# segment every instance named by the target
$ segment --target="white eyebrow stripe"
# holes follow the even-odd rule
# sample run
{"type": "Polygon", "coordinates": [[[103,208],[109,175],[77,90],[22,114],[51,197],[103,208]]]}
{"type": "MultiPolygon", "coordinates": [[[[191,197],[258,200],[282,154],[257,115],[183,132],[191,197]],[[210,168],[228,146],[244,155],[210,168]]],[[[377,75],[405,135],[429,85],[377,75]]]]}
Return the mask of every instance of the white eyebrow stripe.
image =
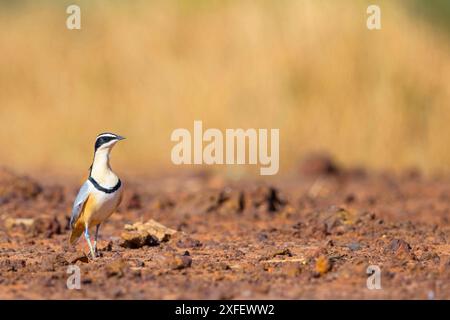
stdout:
{"type": "Polygon", "coordinates": [[[103,133],[105,134],[101,134],[97,136],[97,139],[101,137],[107,137],[116,138],[117,136],[113,134],[107,133],[103,133]]]}

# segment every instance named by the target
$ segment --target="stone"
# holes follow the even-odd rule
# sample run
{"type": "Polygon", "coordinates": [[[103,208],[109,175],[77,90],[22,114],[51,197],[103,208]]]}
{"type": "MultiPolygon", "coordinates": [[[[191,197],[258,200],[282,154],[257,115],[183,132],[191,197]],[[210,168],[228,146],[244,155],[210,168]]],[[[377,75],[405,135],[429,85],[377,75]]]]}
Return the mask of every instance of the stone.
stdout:
{"type": "Polygon", "coordinates": [[[126,263],[123,259],[119,258],[108,264],[106,268],[106,275],[109,277],[123,277],[129,269],[127,264],[126,263]]]}
{"type": "Polygon", "coordinates": [[[126,231],[121,234],[122,241],[123,240],[120,245],[123,247],[128,248],[135,249],[140,248],[147,245],[150,246],[154,246],[159,245],[160,242],[153,236],[149,234],[144,231],[126,231]]]}
{"type": "Polygon", "coordinates": [[[88,257],[87,256],[84,252],[80,251],[75,251],[77,252],[66,254],[64,258],[70,264],[74,264],[78,262],[79,261],[84,263],[88,263],[89,261],[88,257]]]}
{"type": "Polygon", "coordinates": [[[164,242],[169,240],[177,231],[166,227],[163,225],[151,219],[145,223],[138,222],[131,225],[125,225],[125,231],[136,231],[149,234],[153,237],[159,242],[164,242]]]}
{"type": "Polygon", "coordinates": [[[191,267],[192,263],[192,259],[187,251],[186,253],[182,255],[176,254],[172,256],[172,257],[169,261],[169,265],[171,269],[178,270],[191,267]]]}
{"type": "Polygon", "coordinates": [[[318,276],[321,276],[325,274],[330,271],[332,266],[329,258],[323,255],[321,255],[316,259],[315,266],[314,270],[318,276]]]}

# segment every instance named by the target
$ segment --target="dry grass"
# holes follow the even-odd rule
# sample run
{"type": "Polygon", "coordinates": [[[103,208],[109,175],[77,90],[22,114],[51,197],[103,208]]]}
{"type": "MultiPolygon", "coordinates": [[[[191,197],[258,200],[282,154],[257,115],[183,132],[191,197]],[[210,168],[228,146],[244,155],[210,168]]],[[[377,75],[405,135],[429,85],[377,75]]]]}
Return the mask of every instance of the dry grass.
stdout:
{"type": "Polygon", "coordinates": [[[397,169],[414,165],[427,171],[449,171],[450,151],[447,141],[450,131],[450,55],[448,39],[425,23],[412,17],[395,1],[382,1],[382,31],[370,32],[365,27],[365,1],[176,1],[146,1],[114,2],[106,1],[82,2],[82,31],[69,31],[65,27],[67,1],[2,9],[0,15],[0,118],[1,164],[25,171],[37,169],[77,171],[87,169],[92,156],[93,138],[101,131],[114,131],[130,138],[114,155],[115,165],[136,172],[172,168],[170,133],[177,127],[191,127],[195,119],[202,120],[205,127],[232,128],[280,128],[281,173],[292,167],[306,151],[326,149],[344,164],[397,169]]]}

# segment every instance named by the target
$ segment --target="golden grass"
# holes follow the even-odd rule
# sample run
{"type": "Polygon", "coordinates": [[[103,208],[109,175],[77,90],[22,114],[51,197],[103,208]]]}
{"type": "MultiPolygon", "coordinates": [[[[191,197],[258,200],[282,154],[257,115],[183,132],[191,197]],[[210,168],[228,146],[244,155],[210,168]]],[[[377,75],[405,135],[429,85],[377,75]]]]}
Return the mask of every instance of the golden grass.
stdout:
{"type": "MultiPolygon", "coordinates": [[[[40,169],[76,172],[87,169],[91,161],[94,137],[101,131],[114,131],[129,138],[114,154],[114,163],[123,170],[152,172],[173,167],[170,160],[171,130],[181,127],[191,128],[194,120],[203,120],[204,127],[231,128],[280,128],[281,173],[294,167],[300,157],[310,150],[328,150],[343,164],[396,169],[414,166],[430,171],[450,171],[450,149],[447,141],[450,136],[450,57],[448,38],[411,15],[395,1],[382,1],[382,31],[368,31],[365,26],[367,2],[361,1],[288,1],[142,1],[114,2],[106,1],[82,2],[82,31],[70,31],[65,28],[67,2],[20,6],[0,11],[0,163],[24,171],[40,169]]],[[[255,167],[250,173],[259,173],[255,167]]]]}

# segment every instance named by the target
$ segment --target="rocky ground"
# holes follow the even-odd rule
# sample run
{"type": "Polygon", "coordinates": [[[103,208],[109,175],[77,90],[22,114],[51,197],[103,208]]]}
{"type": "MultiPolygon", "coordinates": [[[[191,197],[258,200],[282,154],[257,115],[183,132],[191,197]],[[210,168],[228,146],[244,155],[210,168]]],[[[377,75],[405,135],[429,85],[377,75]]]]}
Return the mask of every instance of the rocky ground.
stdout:
{"type": "Polygon", "coordinates": [[[315,156],[305,160],[296,173],[270,182],[246,181],[226,181],[218,176],[201,174],[179,177],[169,176],[152,179],[123,179],[126,187],[121,209],[101,228],[100,257],[92,261],[85,253],[89,252],[83,238],[75,248],[68,245],[70,207],[80,184],[37,183],[32,177],[23,177],[5,169],[0,169],[0,298],[7,299],[111,299],[321,299],[325,298],[400,299],[450,299],[450,177],[424,177],[414,170],[400,174],[366,172],[360,169],[340,169],[327,158],[315,156]],[[368,265],[378,265],[381,271],[381,290],[367,289],[368,265]],[[81,273],[81,289],[67,289],[68,269],[72,265],[79,266],[81,273]]]}

